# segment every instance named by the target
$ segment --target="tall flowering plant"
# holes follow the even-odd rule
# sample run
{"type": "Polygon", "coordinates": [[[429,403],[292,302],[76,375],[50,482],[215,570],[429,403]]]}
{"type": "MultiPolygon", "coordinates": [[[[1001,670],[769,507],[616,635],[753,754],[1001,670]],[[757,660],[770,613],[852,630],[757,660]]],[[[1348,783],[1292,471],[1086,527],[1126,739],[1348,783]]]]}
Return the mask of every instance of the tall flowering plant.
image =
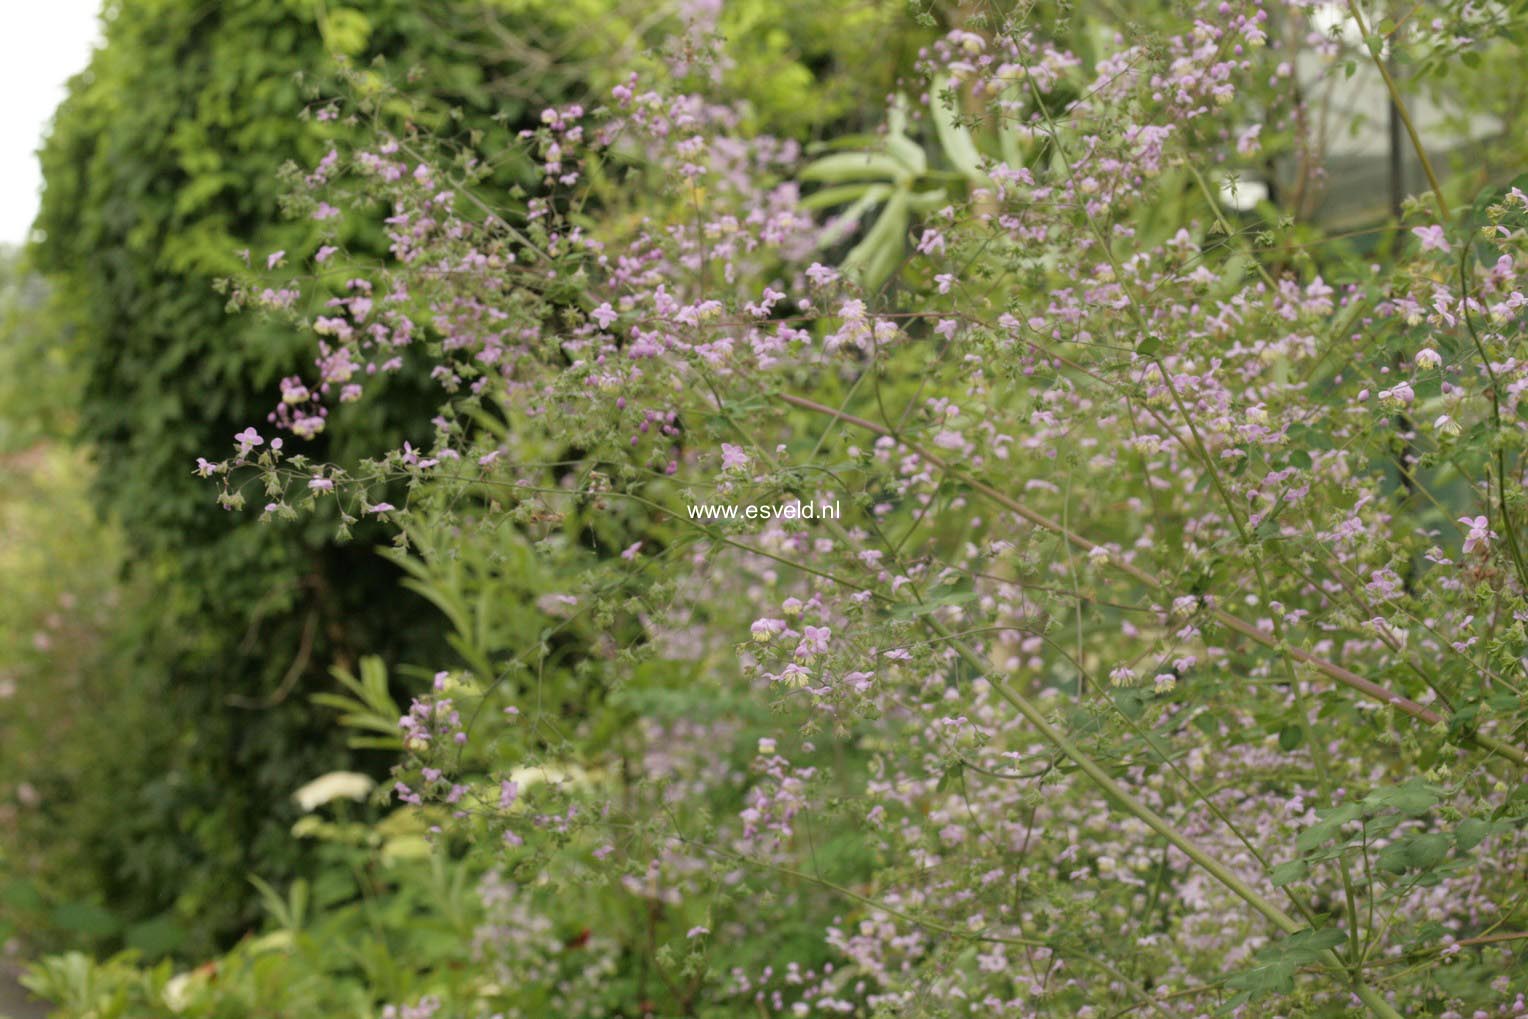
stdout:
{"type": "Polygon", "coordinates": [[[601,108],[556,107],[519,140],[537,156],[542,185],[514,215],[480,188],[486,164],[406,134],[330,156],[295,182],[294,208],[321,221],[374,218],[392,239],[386,265],[354,265],[337,241],[305,254],[296,280],[239,285],[236,299],[297,315],[314,300],[315,372],[285,381],[271,419],[236,435],[233,456],[199,464],[231,509],[257,498],[272,517],[335,499],[347,525],[369,514],[397,523],[397,556],[442,609],[461,655],[397,724],[404,755],[390,793],[405,805],[444,807],[439,837],[467,839],[491,871],[482,964],[579,1014],[1112,1015],[1522,1015],[1525,612],[1522,389],[1528,194],[1499,186],[1456,215],[1438,189],[1372,263],[1231,217],[1221,185],[1308,121],[1285,51],[1326,46],[1301,5],[1205,3],[1150,37],[1093,28],[1076,48],[1025,23],[951,32],[926,50],[879,138],[814,162],[794,144],[750,133],[745,110],[633,76],[601,108]],[[428,372],[444,394],[432,432],[351,468],[309,461],[301,445],[398,372],[428,372]],[[594,886],[618,899],[596,930],[566,912],[594,886]],[[810,929],[797,958],[763,950],[784,926],[810,929]],[[835,505],[842,514],[716,512],[715,507],[835,505]]]}

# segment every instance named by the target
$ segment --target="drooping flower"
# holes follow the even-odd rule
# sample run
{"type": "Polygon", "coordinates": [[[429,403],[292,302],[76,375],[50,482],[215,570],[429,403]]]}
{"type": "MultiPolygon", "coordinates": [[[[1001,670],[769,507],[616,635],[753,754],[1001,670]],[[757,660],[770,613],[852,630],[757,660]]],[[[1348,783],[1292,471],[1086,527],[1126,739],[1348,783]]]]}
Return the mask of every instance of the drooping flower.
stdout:
{"type": "Polygon", "coordinates": [[[1451,250],[1442,225],[1434,225],[1413,228],[1411,232],[1420,239],[1422,252],[1433,250],[1446,253],[1451,250]]]}
{"type": "Polygon", "coordinates": [[[1462,517],[1457,521],[1468,529],[1463,546],[1463,550],[1467,555],[1487,544],[1497,536],[1490,530],[1488,517],[1482,515],[1474,517],[1462,517]]]}
{"type": "Polygon", "coordinates": [[[1379,402],[1388,408],[1396,408],[1408,406],[1414,402],[1415,394],[1409,383],[1401,382],[1391,388],[1381,391],[1378,395],[1379,402]]]}
{"type": "Polygon", "coordinates": [[[808,625],[804,627],[803,639],[799,643],[795,653],[797,658],[806,658],[816,654],[825,653],[828,649],[828,642],[831,635],[831,628],[808,625]]]}
{"type": "Polygon", "coordinates": [[[722,446],[723,470],[741,470],[747,467],[750,461],[748,454],[740,446],[723,442],[722,446]]]}

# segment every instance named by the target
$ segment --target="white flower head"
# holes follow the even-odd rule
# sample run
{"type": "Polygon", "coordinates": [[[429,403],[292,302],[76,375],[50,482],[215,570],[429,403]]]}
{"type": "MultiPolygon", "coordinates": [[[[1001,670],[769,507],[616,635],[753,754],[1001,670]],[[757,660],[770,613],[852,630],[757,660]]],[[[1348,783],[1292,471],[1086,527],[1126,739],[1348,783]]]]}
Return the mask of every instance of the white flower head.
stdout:
{"type": "Polygon", "coordinates": [[[343,798],[359,801],[365,798],[375,786],[375,782],[367,775],[355,772],[335,771],[318,777],[300,788],[292,795],[304,812],[312,812],[321,806],[334,800],[343,798]]]}

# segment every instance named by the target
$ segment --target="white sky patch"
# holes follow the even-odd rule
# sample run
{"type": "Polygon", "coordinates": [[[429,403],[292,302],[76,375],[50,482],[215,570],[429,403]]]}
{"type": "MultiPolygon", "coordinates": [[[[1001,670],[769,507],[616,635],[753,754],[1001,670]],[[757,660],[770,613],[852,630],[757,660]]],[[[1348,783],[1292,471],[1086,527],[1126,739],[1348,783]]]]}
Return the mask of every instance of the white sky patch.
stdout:
{"type": "Polygon", "coordinates": [[[41,180],[36,152],[53,111],[65,96],[67,80],[85,67],[100,34],[97,18],[101,0],[0,0],[0,94],[6,98],[0,104],[0,244],[19,244],[25,241],[38,208],[41,180]]]}

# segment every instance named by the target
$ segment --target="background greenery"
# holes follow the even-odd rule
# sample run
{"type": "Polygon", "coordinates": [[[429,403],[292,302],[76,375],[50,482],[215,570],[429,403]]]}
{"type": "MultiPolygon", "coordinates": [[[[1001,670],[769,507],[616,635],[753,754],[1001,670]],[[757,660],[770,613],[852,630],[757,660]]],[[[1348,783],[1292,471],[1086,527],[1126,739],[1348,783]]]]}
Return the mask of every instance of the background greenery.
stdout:
{"type": "MultiPolygon", "coordinates": [[[[16,692],[7,707],[0,773],[41,807],[9,811],[0,835],[6,866],[4,927],[37,949],[78,945],[200,956],[248,929],[261,913],[249,872],[281,885],[314,873],[314,855],[288,832],[298,814],[289,794],[306,779],[342,767],[385,770],[387,755],[352,749],[307,696],[332,685],[330,666],[353,667],[363,649],[393,663],[440,660],[437,618],[374,550],[381,529],[361,527],[350,544],[334,544],[330,518],[271,526],[210,511],[206,485],[191,472],[197,455],[216,455],[240,428],[263,417],[278,378],[301,370],[305,339],[280,321],[227,313],[215,281],[274,251],[310,247],[317,225],[281,215],[284,163],[313,164],[354,126],[314,117],[328,96],[389,81],[407,90],[384,114],[451,138],[506,137],[547,104],[608,92],[620,53],[635,64],[677,21],[598,0],[568,3],[269,0],[130,0],[110,5],[103,45],[71,87],[40,153],[47,185],[33,249],[3,256],[4,343],[0,343],[0,433],[7,528],[1,661],[16,692]]],[[[885,4],[780,7],[758,0],[727,5],[720,25],[761,127],[800,137],[854,123],[908,63],[921,30],[885,4]]],[[[340,444],[321,443],[318,455],[345,463],[353,450],[420,436],[431,409],[420,379],[402,380],[387,401],[345,411],[340,444]]],[[[345,238],[353,258],[382,253],[386,241],[366,232],[345,238]]],[[[525,179],[512,159],[495,171],[500,187],[525,179]]]]}

